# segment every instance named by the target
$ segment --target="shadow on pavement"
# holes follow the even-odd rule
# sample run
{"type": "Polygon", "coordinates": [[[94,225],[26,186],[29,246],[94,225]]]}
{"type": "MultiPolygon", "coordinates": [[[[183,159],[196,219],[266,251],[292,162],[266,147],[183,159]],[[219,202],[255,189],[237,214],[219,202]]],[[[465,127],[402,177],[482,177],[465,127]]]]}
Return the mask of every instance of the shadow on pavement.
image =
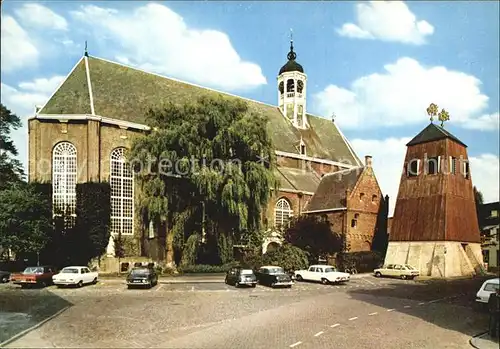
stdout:
{"type": "Polygon", "coordinates": [[[48,320],[72,305],[73,304],[44,288],[23,289],[10,285],[0,286],[0,343],[7,344],[3,342],[10,340],[13,337],[30,328],[48,320]]]}
{"type": "Polygon", "coordinates": [[[388,309],[393,308],[398,312],[419,318],[442,328],[459,332],[472,337],[488,330],[488,313],[485,307],[475,301],[475,296],[483,282],[492,277],[478,277],[473,279],[451,280],[438,280],[418,281],[407,283],[403,283],[398,280],[387,284],[387,288],[347,290],[347,292],[352,298],[381,307],[388,309]],[[403,308],[403,304],[411,304],[411,308],[403,308]],[[400,303],[393,300],[399,299],[400,303]],[[395,304],[401,304],[401,306],[395,306],[395,304]],[[414,302],[404,302],[409,300],[414,302]]]}

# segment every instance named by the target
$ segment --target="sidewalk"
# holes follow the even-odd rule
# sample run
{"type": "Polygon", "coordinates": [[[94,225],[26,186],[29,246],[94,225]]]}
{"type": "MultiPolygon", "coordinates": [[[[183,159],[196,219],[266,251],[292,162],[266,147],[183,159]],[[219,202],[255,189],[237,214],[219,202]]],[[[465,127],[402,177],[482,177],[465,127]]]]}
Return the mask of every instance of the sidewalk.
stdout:
{"type": "Polygon", "coordinates": [[[490,337],[489,333],[487,332],[480,335],[471,338],[470,343],[472,347],[479,349],[497,349],[499,348],[499,344],[498,339],[496,340],[490,337]]]}

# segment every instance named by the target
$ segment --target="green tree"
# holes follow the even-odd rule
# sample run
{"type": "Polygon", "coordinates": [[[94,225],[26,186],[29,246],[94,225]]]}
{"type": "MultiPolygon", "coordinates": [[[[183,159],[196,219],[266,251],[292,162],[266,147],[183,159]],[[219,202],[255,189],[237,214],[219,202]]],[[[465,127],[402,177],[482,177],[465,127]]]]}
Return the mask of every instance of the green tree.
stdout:
{"type": "Polygon", "coordinates": [[[302,215],[292,220],[290,226],[284,231],[284,239],[289,243],[307,252],[311,263],[317,262],[319,257],[325,257],[334,253],[346,251],[346,242],[344,236],[340,233],[332,232],[329,221],[316,215],[302,215]]]}
{"type": "Polygon", "coordinates": [[[51,233],[52,227],[50,204],[43,195],[36,191],[33,185],[27,184],[19,184],[10,188],[0,191],[0,244],[3,248],[10,249],[17,255],[27,253],[40,253],[45,246],[51,233]]]}
{"type": "Polygon", "coordinates": [[[11,132],[21,127],[21,122],[19,117],[13,113],[2,104],[0,104],[0,190],[7,188],[13,183],[19,182],[23,179],[24,175],[22,164],[14,157],[18,156],[18,151],[11,137],[11,132]]]}
{"type": "MultiPolygon", "coordinates": [[[[148,115],[148,122],[152,127],[152,132],[135,140],[129,155],[143,192],[139,205],[142,217],[152,220],[165,229],[167,257],[165,262],[170,263],[174,261],[173,250],[183,250],[183,245],[192,232],[198,232],[202,241],[219,240],[218,235],[223,234],[229,237],[247,230],[259,230],[262,211],[269,199],[271,191],[277,184],[273,171],[274,163],[274,153],[270,137],[267,132],[268,119],[249,110],[246,103],[226,98],[203,98],[192,103],[183,105],[168,104],[163,110],[151,110],[148,115]],[[147,168],[139,168],[139,164],[148,164],[147,168]]],[[[217,253],[218,248],[215,242],[213,253],[217,253]]]]}
{"type": "Polygon", "coordinates": [[[275,265],[280,266],[287,271],[298,270],[307,268],[309,264],[309,260],[307,252],[295,246],[291,245],[287,243],[282,244],[284,245],[279,246],[276,250],[270,251],[263,255],[262,259],[262,263],[266,265],[275,265]]]}

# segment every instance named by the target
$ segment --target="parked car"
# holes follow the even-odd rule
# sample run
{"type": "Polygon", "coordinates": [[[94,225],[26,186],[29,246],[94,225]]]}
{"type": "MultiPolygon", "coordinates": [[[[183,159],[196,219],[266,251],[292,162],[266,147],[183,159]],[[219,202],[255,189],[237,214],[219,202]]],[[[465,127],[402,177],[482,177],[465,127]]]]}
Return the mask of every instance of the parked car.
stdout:
{"type": "Polygon", "coordinates": [[[397,277],[403,279],[403,280],[408,279],[413,279],[419,275],[419,271],[415,268],[409,265],[395,264],[390,264],[374,270],[374,274],[376,277],[380,277],[384,276],[389,277],[397,277]]]}
{"type": "Polygon", "coordinates": [[[489,300],[489,298],[491,294],[496,292],[496,290],[500,288],[500,278],[493,278],[495,279],[490,279],[485,281],[480,288],[476,295],[476,302],[487,304],[489,300]]]}
{"type": "Polygon", "coordinates": [[[225,279],[225,283],[231,285],[235,285],[233,286],[238,287],[241,285],[245,285],[253,287],[256,287],[257,279],[255,274],[252,269],[245,268],[239,267],[235,267],[228,270],[225,279]]]}
{"type": "Polygon", "coordinates": [[[257,271],[256,276],[259,284],[268,286],[273,287],[283,286],[291,288],[293,284],[293,282],[289,274],[285,273],[284,269],[278,266],[263,266],[257,271]]]}
{"type": "Polygon", "coordinates": [[[320,282],[324,284],[328,284],[341,283],[346,282],[350,280],[350,274],[338,271],[334,266],[326,265],[311,265],[307,270],[303,270],[295,271],[295,276],[297,281],[309,281],[320,282]]]}
{"type": "Polygon", "coordinates": [[[157,285],[158,281],[158,276],[154,269],[146,267],[133,267],[127,276],[126,282],[128,288],[137,287],[143,287],[150,288],[157,285]]]}
{"type": "Polygon", "coordinates": [[[52,284],[52,278],[56,271],[55,267],[51,266],[37,266],[35,267],[28,267],[21,273],[16,273],[11,275],[10,278],[13,284],[19,285],[23,288],[34,286],[40,286],[45,287],[52,284]]]}
{"type": "Polygon", "coordinates": [[[98,273],[96,272],[90,271],[88,267],[84,266],[69,266],[64,268],[57,274],[52,277],[53,282],[57,287],[66,286],[74,286],[81,287],[86,284],[96,284],[98,281],[98,273]]]}
{"type": "Polygon", "coordinates": [[[8,283],[9,282],[11,273],[7,271],[1,271],[0,269],[0,282],[4,283],[8,283]]]}

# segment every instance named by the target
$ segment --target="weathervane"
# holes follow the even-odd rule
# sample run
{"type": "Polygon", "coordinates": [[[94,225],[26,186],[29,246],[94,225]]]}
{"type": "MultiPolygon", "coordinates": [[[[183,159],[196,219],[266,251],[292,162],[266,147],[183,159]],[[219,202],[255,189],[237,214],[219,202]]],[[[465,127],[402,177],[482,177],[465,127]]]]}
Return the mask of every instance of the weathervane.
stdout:
{"type": "Polygon", "coordinates": [[[438,109],[439,109],[437,105],[433,103],[431,103],[427,109],[426,108],[427,113],[430,117],[431,124],[433,121],[436,116],[441,123],[440,127],[444,127],[444,122],[449,120],[450,119],[450,115],[449,114],[444,108],[438,113],[438,109]]]}
{"type": "Polygon", "coordinates": [[[85,40],[85,48],[84,55],[88,57],[87,42],[87,40],[85,40]]]}
{"type": "Polygon", "coordinates": [[[427,113],[430,117],[431,124],[433,122],[434,118],[435,117],[437,116],[438,108],[437,104],[431,103],[427,109],[427,113]]]}

